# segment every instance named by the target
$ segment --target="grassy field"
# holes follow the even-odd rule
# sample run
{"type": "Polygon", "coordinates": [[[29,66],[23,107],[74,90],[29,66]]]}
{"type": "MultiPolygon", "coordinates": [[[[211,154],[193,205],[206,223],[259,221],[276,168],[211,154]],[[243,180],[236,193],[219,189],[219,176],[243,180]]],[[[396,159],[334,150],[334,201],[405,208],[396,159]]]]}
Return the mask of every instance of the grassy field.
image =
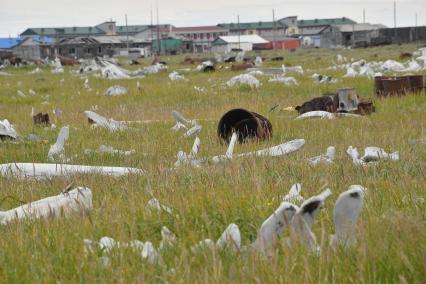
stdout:
{"type": "MultiPolygon", "coordinates": [[[[0,141],[0,163],[23,162],[47,162],[47,153],[61,126],[70,125],[70,138],[66,144],[66,154],[75,164],[128,166],[146,169],[147,175],[117,178],[94,175],[69,176],[47,180],[22,180],[0,177],[0,210],[7,210],[31,201],[57,194],[70,182],[93,189],[93,210],[89,216],[18,222],[0,227],[0,281],[4,283],[88,283],[103,282],[239,283],[422,283],[426,277],[426,149],[424,145],[411,146],[407,141],[426,137],[426,95],[418,95],[381,99],[375,98],[373,92],[374,82],[364,77],[344,78],[345,70],[327,71],[339,52],[349,58],[372,60],[397,59],[401,51],[413,52],[420,46],[410,45],[356,50],[332,51],[322,49],[264,53],[284,56],[286,65],[302,65],[306,73],[295,76],[300,85],[290,86],[267,82],[267,78],[261,77],[262,85],[258,90],[242,87],[224,88],[223,84],[237,73],[227,70],[206,74],[194,72],[183,73],[189,82],[171,82],[167,76],[171,71],[188,67],[179,64],[183,57],[161,57],[169,63],[169,71],[138,79],[113,81],[88,75],[80,76],[70,75],[67,67],[64,74],[50,74],[50,68],[42,68],[42,74],[27,74],[36,67],[9,68],[5,70],[14,76],[0,76],[0,118],[9,120],[24,139],[30,132],[42,136],[46,142],[0,141]],[[262,222],[273,213],[293,183],[302,183],[302,193],[306,199],[329,187],[333,192],[312,228],[323,251],[318,257],[299,244],[289,248],[283,241],[270,258],[249,251],[239,254],[227,252],[192,253],[189,247],[206,238],[216,240],[230,222],[240,226],[243,246],[252,243],[262,222]],[[175,163],[178,150],[189,151],[194,141],[170,130],[174,123],[170,111],[177,110],[189,119],[202,119],[200,158],[225,153],[226,147],[220,144],[216,135],[217,122],[225,112],[236,107],[246,108],[266,116],[273,124],[273,137],[270,141],[235,146],[235,153],[241,153],[274,145],[301,137],[307,142],[301,151],[279,158],[240,159],[199,169],[183,167],[174,172],[166,171],[175,163]],[[355,87],[360,97],[373,98],[377,111],[370,116],[358,119],[314,120],[295,121],[296,113],[281,109],[300,104],[327,91],[347,86],[355,87]],[[334,232],[332,212],[336,198],[352,184],[360,184],[368,189],[363,210],[357,224],[358,246],[347,250],[328,247],[328,236],[334,232]],[[138,254],[126,249],[115,250],[111,257],[111,266],[104,268],[97,255],[84,253],[83,238],[97,240],[105,235],[124,242],[135,239],[152,242],[158,248],[161,226],[166,226],[177,235],[177,245],[162,254],[162,263],[154,265],[146,264],[138,254]],[[382,162],[369,168],[355,167],[344,151],[351,145],[361,150],[367,146],[379,146],[390,152],[400,151],[401,160],[396,162],[382,162]],[[83,112],[97,106],[96,113],[119,120],[161,120],[165,122],[134,126],[136,130],[111,133],[103,129],[91,129],[83,112]],[[53,108],[63,109],[62,116],[52,119],[58,129],[34,128],[30,114],[33,106],[37,112],[48,112],[51,117],[53,108]],[[322,154],[330,144],[337,148],[337,159],[333,165],[308,166],[306,158],[322,154]],[[134,149],[137,153],[129,157],[103,154],[84,155],[84,148],[96,149],[102,144],[125,150],[134,149]],[[177,214],[150,213],[144,208],[153,195],[177,214]],[[129,87],[129,94],[117,97],[107,97],[103,95],[107,88],[116,84],[129,87]],[[313,73],[331,75],[339,80],[337,84],[318,85],[310,78],[313,73]],[[87,76],[92,92],[85,89],[82,84],[87,76]],[[197,92],[192,86],[205,87],[206,93],[197,92]],[[268,109],[277,104],[280,110],[269,113],[268,109]],[[18,89],[27,94],[25,98],[16,96],[18,89]],[[28,95],[29,89],[35,90],[36,95],[28,95]],[[137,81],[142,85],[141,91],[136,88],[137,81]]],[[[267,63],[266,66],[280,66],[281,63],[267,63]]]]}

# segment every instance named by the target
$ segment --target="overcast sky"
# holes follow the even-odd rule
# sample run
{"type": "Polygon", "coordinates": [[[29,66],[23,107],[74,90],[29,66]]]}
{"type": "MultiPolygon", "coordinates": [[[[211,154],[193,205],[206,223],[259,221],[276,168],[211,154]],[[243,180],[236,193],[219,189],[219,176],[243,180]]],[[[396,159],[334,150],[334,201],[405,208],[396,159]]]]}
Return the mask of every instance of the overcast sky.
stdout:
{"type": "MultiPolygon", "coordinates": [[[[276,19],[296,14],[300,19],[307,19],[341,17],[345,16],[360,22],[363,20],[363,9],[366,9],[366,21],[372,23],[381,23],[393,28],[393,0],[333,0],[329,1],[313,0],[166,0],[143,0],[139,1],[133,0],[30,0],[0,0],[0,36],[15,36],[29,27],[93,26],[107,20],[112,19],[116,21],[118,25],[124,25],[124,15],[128,14],[128,25],[143,24],[149,24],[151,6],[154,11],[154,23],[155,21],[155,11],[158,4],[159,10],[160,23],[169,23],[176,26],[213,25],[224,22],[236,22],[237,15],[240,15],[240,21],[268,21],[272,19],[272,9],[275,8],[276,19]]],[[[397,0],[397,26],[414,26],[416,12],[418,16],[418,25],[426,25],[426,0],[397,0]]]]}

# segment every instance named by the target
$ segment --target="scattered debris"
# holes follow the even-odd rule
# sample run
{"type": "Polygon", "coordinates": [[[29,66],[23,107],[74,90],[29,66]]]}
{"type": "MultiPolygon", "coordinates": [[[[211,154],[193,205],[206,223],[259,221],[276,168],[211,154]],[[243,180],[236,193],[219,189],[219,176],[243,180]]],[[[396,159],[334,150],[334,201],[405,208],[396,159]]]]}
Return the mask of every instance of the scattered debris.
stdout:
{"type": "Polygon", "coordinates": [[[60,74],[64,73],[64,69],[61,67],[56,67],[55,69],[51,70],[51,73],[54,74],[60,74]]]}
{"type": "Polygon", "coordinates": [[[263,76],[265,75],[262,71],[258,70],[248,70],[248,74],[254,76],[263,76]]]}
{"type": "Polygon", "coordinates": [[[411,75],[409,76],[395,76],[391,77],[387,76],[381,76],[375,77],[375,92],[377,96],[381,96],[404,95],[410,92],[417,93],[426,91],[426,76],[420,75],[411,75]]]}
{"type": "Polygon", "coordinates": [[[182,64],[201,64],[203,61],[203,59],[199,58],[192,58],[188,56],[187,55],[181,63],[182,64]]]}
{"type": "Polygon", "coordinates": [[[108,89],[105,94],[107,96],[117,96],[124,95],[128,93],[128,89],[125,87],[117,85],[115,85],[109,88],[108,89]]]}
{"type": "Polygon", "coordinates": [[[162,211],[164,211],[170,214],[172,214],[172,209],[162,204],[161,204],[159,200],[155,198],[153,198],[148,201],[146,208],[149,212],[156,211],[159,213],[162,211]]]}
{"type": "Polygon", "coordinates": [[[95,59],[87,59],[82,61],[80,67],[78,71],[79,74],[95,72],[101,70],[101,66],[99,65],[98,64],[95,59]]]}
{"type": "Polygon", "coordinates": [[[359,185],[351,185],[348,190],[340,194],[336,201],[333,213],[333,218],[335,226],[335,235],[330,235],[330,245],[332,246],[341,245],[345,247],[350,247],[356,244],[356,233],[355,228],[356,222],[363,206],[364,200],[364,196],[366,189],[359,185]]]}
{"type": "Polygon", "coordinates": [[[303,66],[298,66],[286,67],[283,63],[282,66],[283,73],[296,73],[303,74],[304,72],[303,68],[301,67],[303,66]]]}
{"type": "Polygon", "coordinates": [[[327,148],[326,154],[324,154],[314,157],[308,159],[309,164],[313,165],[317,165],[321,163],[332,164],[336,154],[336,150],[334,146],[331,146],[327,148]]]}
{"type": "Polygon", "coordinates": [[[17,92],[17,96],[23,98],[27,97],[26,96],[22,91],[18,90],[17,92]]]}
{"type": "MultiPolygon", "coordinates": [[[[172,111],[172,114],[177,123],[172,129],[172,130],[177,131],[181,129],[187,129],[190,127],[192,127],[199,126],[199,125],[198,121],[194,120],[188,120],[182,116],[183,115],[176,111],[172,111]]],[[[191,130],[191,132],[193,131],[195,130],[191,130]]],[[[200,128],[199,130],[201,130],[200,128]]]]}
{"type": "Polygon", "coordinates": [[[37,68],[29,72],[29,74],[38,74],[42,73],[42,71],[38,66],[37,68]]]}
{"type": "Polygon", "coordinates": [[[83,213],[92,209],[92,193],[91,189],[84,187],[79,187],[72,190],[59,194],[59,195],[46,198],[6,211],[0,211],[0,224],[5,225],[15,220],[40,218],[59,217],[63,214],[66,217],[73,213],[83,213]]]}
{"type": "MultiPolygon", "coordinates": [[[[328,118],[334,118],[333,115],[326,114],[323,112],[334,113],[338,113],[342,115],[344,113],[351,114],[349,113],[360,114],[369,114],[375,110],[375,109],[371,101],[358,98],[356,91],[352,88],[343,88],[345,89],[340,89],[335,93],[327,93],[320,97],[317,97],[309,101],[304,103],[300,106],[296,106],[295,108],[300,114],[304,114],[308,112],[323,111],[321,114],[328,118]]],[[[318,115],[321,112],[317,112],[318,115]]],[[[304,118],[306,116],[300,116],[304,118]]]]}
{"type": "Polygon", "coordinates": [[[205,87],[201,87],[195,86],[194,87],[193,86],[194,90],[200,93],[205,93],[206,92],[206,88],[205,87]]]}
{"type": "Polygon", "coordinates": [[[128,71],[121,68],[117,66],[116,65],[106,61],[102,61],[102,64],[106,67],[101,68],[101,76],[108,79],[127,79],[131,78],[128,71]]]}
{"type": "Polygon", "coordinates": [[[309,111],[311,112],[302,113],[304,114],[300,115],[296,118],[298,120],[312,118],[329,119],[333,119],[337,117],[351,117],[355,118],[360,117],[360,115],[349,113],[332,113],[325,111],[309,111]]]}
{"type": "Polygon", "coordinates": [[[337,79],[331,77],[326,75],[321,75],[316,73],[312,75],[312,77],[314,80],[316,82],[320,84],[324,84],[333,83],[331,84],[337,83],[337,79]]]}
{"type": "Polygon", "coordinates": [[[103,117],[92,111],[85,111],[84,113],[88,119],[90,124],[105,128],[113,132],[119,130],[125,130],[129,128],[123,123],[112,119],[110,119],[103,117]]]}
{"type": "Polygon", "coordinates": [[[216,243],[216,248],[220,250],[223,249],[229,249],[235,252],[236,252],[240,251],[241,247],[241,238],[240,231],[237,225],[232,223],[225,229],[225,230],[219,238],[216,243]]]}
{"type": "Polygon", "coordinates": [[[205,61],[196,67],[197,72],[198,71],[203,72],[210,72],[215,71],[215,67],[213,62],[209,61],[205,61]]]}
{"type": "Polygon", "coordinates": [[[254,112],[243,109],[232,109],[223,115],[219,122],[217,130],[217,134],[219,138],[222,142],[229,143],[231,137],[234,132],[237,133],[239,143],[244,143],[250,140],[269,140],[272,136],[272,125],[269,120],[261,115],[254,112]]]}
{"type": "Polygon", "coordinates": [[[282,202],[272,215],[269,216],[262,224],[258,233],[257,238],[253,244],[252,243],[252,248],[260,252],[268,254],[277,242],[279,237],[285,229],[290,223],[299,208],[291,203],[286,202],[282,202]]]}
{"type": "Polygon", "coordinates": [[[265,157],[269,156],[272,157],[276,157],[286,155],[294,152],[299,150],[303,147],[305,143],[305,139],[297,139],[290,141],[279,145],[257,151],[240,154],[237,155],[237,157],[248,157],[252,156],[259,157],[265,157]]]}
{"type": "Polygon", "coordinates": [[[231,70],[234,71],[243,71],[253,67],[253,64],[249,63],[241,63],[239,64],[232,64],[231,66],[231,70]]]}
{"type": "Polygon", "coordinates": [[[57,138],[56,143],[51,146],[48,153],[48,160],[51,161],[65,162],[65,151],[64,146],[65,142],[69,137],[69,127],[67,126],[62,128],[61,129],[57,138]]]}
{"type": "Polygon", "coordinates": [[[296,212],[291,220],[291,224],[295,234],[298,241],[307,245],[307,246],[312,252],[319,253],[320,249],[316,242],[316,238],[311,229],[314,221],[320,210],[323,206],[326,199],[332,194],[330,189],[326,189],[325,191],[304,201],[301,206],[296,212]]]}
{"type": "Polygon", "coordinates": [[[217,163],[221,162],[228,161],[232,160],[233,156],[234,148],[238,138],[237,133],[234,132],[231,137],[227,150],[225,154],[226,155],[220,155],[212,157],[211,160],[212,162],[217,163]]]}
{"type": "Polygon", "coordinates": [[[259,81],[254,76],[247,74],[243,74],[235,76],[225,83],[227,87],[231,87],[235,85],[248,85],[251,87],[259,88],[261,85],[259,81]]]}
{"type": "Polygon", "coordinates": [[[201,131],[202,130],[202,126],[200,125],[196,125],[186,131],[183,136],[184,138],[188,138],[194,136],[194,135],[198,135],[201,131]]]}
{"type": "Polygon", "coordinates": [[[272,57],[268,60],[273,61],[283,61],[284,59],[284,57],[282,56],[276,56],[272,57]]]}
{"type": "Polygon", "coordinates": [[[269,79],[268,82],[272,83],[275,82],[282,83],[288,86],[291,85],[298,85],[298,84],[297,80],[293,77],[275,76],[274,77],[269,79]]]}
{"type": "Polygon", "coordinates": [[[261,67],[263,62],[262,57],[258,56],[255,58],[254,65],[254,66],[259,67],[261,67]]]}
{"type": "Polygon", "coordinates": [[[14,126],[10,124],[8,120],[6,119],[2,121],[0,119],[0,139],[4,139],[5,137],[13,139],[17,139],[18,138],[18,134],[16,131],[14,126]]]}
{"type": "Polygon", "coordinates": [[[287,202],[300,204],[304,202],[304,199],[302,195],[301,197],[301,184],[299,183],[295,183],[297,184],[293,184],[288,194],[283,198],[283,202],[287,202]]]}
{"type": "Polygon", "coordinates": [[[33,121],[34,125],[39,125],[48,126],[50,125],[50,121],[49,116],[48,114],[39,113],[33,116],[33,121]]]}
{"type": "Polygon", "coordinates": [[[375,163],[379,161],[380,160],[388,160],[395,161],[399,160],[399,152],[395,152],[388,154],[384,149],[377,147],[366,147],[364,150],[364,154],[365,155],[360,158],[359,157],[360,155],[356,147],[349,146],[349,147],[346,152],[352,159],[354,165],[366,165],[370,163],[375,163]]]}
{"type": "Polygon", "coordinates": [[[347,61],[347,58],[343,56],[340,54],[338,54],[337,57],[337,61],[338,63],[342,63],[347,61]]]}
{"type": "Polygon", "coordinates": [[[176,242],[176,235],[172,232],[165,226],[163,226],[161,230],[161,232],[162,240],[160,241],[159,250],[162,251],[170,247],[173,247],[176,242]]]}
{"type": "Polygon", "coordinates": [[[121,150],[115,149],[111,146],[109,146],[101,145],[98,149],[97,151],[92,150],[88,149],[84,150],[85,154],[100,153],[106,153],[110,154],[115,155],[132,156],[131,155],[135,154],[136,151],[134,150],[121,150]]]}
{"type": "Polygon", "coordinates": [[[144,260],[145,258],[147,262],[151,264],[153,264],[157,263],[158,259],[159,258],[158,253],[151,242],[150,241],[146,241],[148,242],[145,242],[141,255],[144,260]]]}
{"type": "Polygon", "coordinates": [[[146,67],[140,70],[140,73],[146,75],[155,74],[161,72],[159,71],[163,71],[167,70],[167,65],[159,63],[157,63],[157,64],[146,67]]]}
{"type": "Polygon", "coordinates": [[[179,75],[176,71],[173,72],[169,74],[169,79],[172,81],[186,81],[185,77],[183,75],[179,75]]]}
{"type": "Polygon", "coordinates": [[[0,164],[0,174],[4,176],[8,176],[22,178],[45,178],[77,174],[97,174],[115,176],[122,176],[132,174],[144,174],[144,171],[136,168],[122,167],[95,166],[79,165],[57,164],[28,163],[11,163],[7,164],[0,164]]]}

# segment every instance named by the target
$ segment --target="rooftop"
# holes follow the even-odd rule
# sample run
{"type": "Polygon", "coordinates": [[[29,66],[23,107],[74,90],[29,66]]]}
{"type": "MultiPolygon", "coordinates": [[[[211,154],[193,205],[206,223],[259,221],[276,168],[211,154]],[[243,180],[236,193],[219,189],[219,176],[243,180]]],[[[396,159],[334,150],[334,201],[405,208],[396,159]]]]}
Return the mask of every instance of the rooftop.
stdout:
{"type": "MultiPolygon", "coordinates": [[[[227,23],[218,24],[218,25],[230,30],[249,29],[273,29],[274,27],[274,22],[264,22],[260,21],[258,22],[254,22],[238,23],[231,23],[227,24],[227,23]]],[[[275,23],[275,27],[283,27],[284,25],[283,23],[276,21],[275,23]]]]}
{"type": "Polygon", "coordinates": [[[0,49],[8,49],[12,48],[17,45],[21,43],[23,39],[21,38],[12,38],[8,37],[10,38],[0,38],[0,49]]]}
{"type": "Polygon", "coordinates": [[[240,36],[221,36],[217,39],[214,41],[221,41],[225,43],[243,43],[262,44],[268,43],[270,42],[257,35],[242,35],[240,36]]]}
{"type": "Polygon", "coordinates": [[[172,30],[174,32],[188,32],[205,31],[221,31],[225,30],[225,28],[221,26],[196,26],[192,27],[173,27],[172,30]]]}
{"type": "Polygon", "coordinates": [[[348,18],[344,17],[340,18],[337,18],[321,19],[299,20],[298,21],[298,26],[300,27],[315,26],[334,25],[352,24],[356,24],[356,22],[348,18]]]}

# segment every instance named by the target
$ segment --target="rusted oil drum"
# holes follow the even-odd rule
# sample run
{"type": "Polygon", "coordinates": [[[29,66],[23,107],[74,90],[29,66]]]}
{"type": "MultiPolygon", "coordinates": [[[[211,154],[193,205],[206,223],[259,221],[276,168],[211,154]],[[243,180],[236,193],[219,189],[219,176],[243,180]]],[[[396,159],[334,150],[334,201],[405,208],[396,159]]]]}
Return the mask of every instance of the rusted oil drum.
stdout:
{"type": "Polygon", "coordinates": [[[410,87],[410,91],[414,93],[417,93],[422,92],[425,86],[423,85],[424,83],[423,75],[412,75],[410,76],[409,77],[410,87]]]}
{"type": "Polygon", "coordinates": [[[272,136],[272,125],[268,119],[259,114],[243,109],[232,109],[223,115],[219,122],[217,132],[219,138],[222,143],[228,144],[234,131],[238,134],[238,143],[244,143],[250,140],[257,140],[261,141],[270,139],[272,136]]]}

